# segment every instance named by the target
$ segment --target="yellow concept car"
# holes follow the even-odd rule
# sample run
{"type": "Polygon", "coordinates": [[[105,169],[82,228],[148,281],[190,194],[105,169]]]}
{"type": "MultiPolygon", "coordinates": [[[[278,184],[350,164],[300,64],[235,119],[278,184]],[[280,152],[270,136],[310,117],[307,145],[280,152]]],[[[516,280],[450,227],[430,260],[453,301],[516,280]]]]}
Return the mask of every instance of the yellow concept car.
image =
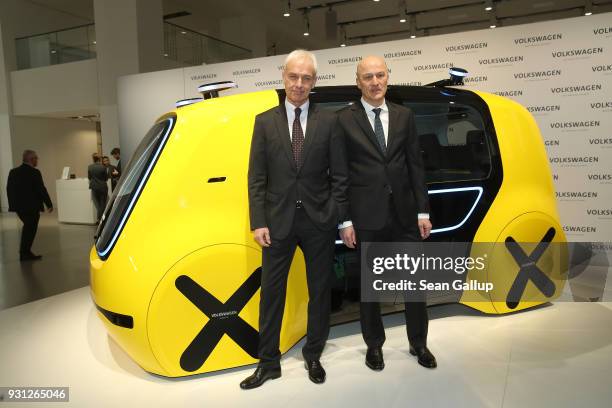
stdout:
{"type": "MultiPolygon", "coordinates": [[[[110,335],[144,370],[165,376],[178,377],[250,364],[257,362],[259,288],[261,271],[261,251],[248,228],[247,171],[254,116],[279,104],[285,93],[272,90],[217,98],[222,83],[200,87],[206,98],[181,103],[185,105],[159,118],[134,152],[108,205],[90,254],[92,298],[110,335]]],[[[427,172],[433,226],[432,241],[494,242],[497,249],[477,278],[495,282],[495,292],[481,298],[429,299],[430,303],[457,301],[487,313],[505,313],[530,307],[557,298],[563,287],[563,264],[556,258],[542,256],[548,243],[565,242],[556,207],[554,188],[546,153],[537,125],[528,111],[514,101],[494,95],[449,87],[430,86],[424,87],[390,86],[386,98],[414,110],[427,172]],[[535,263],[551,281],[537,301],[529,294],[543,288],[521,275],[522,264],[535,263]],[[525,301],[499,301],[512,292],[525,301]],[[524,242],[533,243],[533,249],[519,246],[524,242]]],[[[285,352],[305,335],[307,296],[303,257],[299,250],[291,267],[281,337],[281,352],[285,352]]],[[[310,100],[335,111],[360,98],[356,87],[317,87],[310,100]]],[[[349,274],[338,273],[336,293],[350,290],[349,274]]],[[[351,270],[347,249],[338,244],[338,256],[347,260],[346,271],[351,270]]]]}

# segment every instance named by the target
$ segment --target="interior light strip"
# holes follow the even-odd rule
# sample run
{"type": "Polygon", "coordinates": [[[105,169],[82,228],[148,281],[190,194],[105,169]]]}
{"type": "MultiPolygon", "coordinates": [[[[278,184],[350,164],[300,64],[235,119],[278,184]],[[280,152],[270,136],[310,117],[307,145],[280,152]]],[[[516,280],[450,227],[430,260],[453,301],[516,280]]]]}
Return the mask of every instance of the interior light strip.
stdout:
{"type": "MultiPolygon", "coordinates": [[[[437,229],[432,229],[431,233],[439,233],[454,230],[459,228],[464,225],[472,214],[481,198],[483,193],[483,188],[479,186],[472,187],[467,187],[453,188],[434,190],[429,190],[428,193],[429,195],[438,194],[451,194],[456,192],[471,191],[477,191],[478,195],[472,206],[463,220],[456,225],[437,229]]],[[[335,243],[338,244],[343,244],[343,240],[336,240],[335,243]]]]}

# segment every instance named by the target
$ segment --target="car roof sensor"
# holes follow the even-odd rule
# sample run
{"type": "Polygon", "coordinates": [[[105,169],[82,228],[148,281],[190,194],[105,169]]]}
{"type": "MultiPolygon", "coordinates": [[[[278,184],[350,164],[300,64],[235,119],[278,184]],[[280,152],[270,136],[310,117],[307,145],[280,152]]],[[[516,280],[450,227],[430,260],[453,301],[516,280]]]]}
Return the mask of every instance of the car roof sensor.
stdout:
{"type": "Polygon", "coordinates": [[[469,75],[468,71],[462,68],[456,67],[451,67],[449,70],[449,74],[450,78],[442,80],[427,84],[426,86],[434,86],[438,87],[451,86],[457,86],[464,85],[463,79],[469,75]]]}
{"type": "Polygon", "coordinates": [[[197,97],[193,98],[189,98],[180,100],[175,103],[176,108],[179,108],[193,104],[204,100],[204,98],[202,97],[197,97]]]}
{"type": "Polygon", "coordinates": [[[198,92],[200,92],[204,99],[210,99],[219,97],[219,92],[229,89],[238,87],[233,81],[220,81],[222,82],[217,82],[205,84],[198,87],[198,92]]]}

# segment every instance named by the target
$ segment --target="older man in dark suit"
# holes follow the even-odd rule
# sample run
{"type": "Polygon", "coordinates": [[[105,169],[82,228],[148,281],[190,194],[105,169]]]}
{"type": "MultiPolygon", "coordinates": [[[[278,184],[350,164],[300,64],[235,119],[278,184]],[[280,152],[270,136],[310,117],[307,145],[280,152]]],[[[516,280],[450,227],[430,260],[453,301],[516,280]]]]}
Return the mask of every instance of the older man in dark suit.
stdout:
{"type": "MultiPolygon", "coordinates": [[[[356,76],[357,85],[363,94],[361,100],[339,112],[339,118],[343,133],[349,172],[349,219],[340,226],[340,236],[347,246],[353,248],[360,242],[412,242],[427,238],[432,228],[429,218],[429,205],[423,165],[417,137],[414,114],[406,107],[394,104],[385,99],[389,74],[385,60],[374,55],[363,59],[358,66],[356,76]]],[[[373,370],[382,370],[384,366],[382,346],[386,339],[378,302],[361,302],[360,307],[362,333],[367,346],[366,365],[373,370]]],[[[436,360],[426,345],[428,324],[428,318],[425,302],[406,302],[405,315],[411,354],[417,355],[419,364],[428,368],[436,368],[436,360]]]]}
{"type": "Polygon", "coordinates": [[[337,223],[345,218],[347,200],[346,195],[347,182],[346,165],[338,132],[337,118],[333,113],[321,110],[309,101],[309,94],[316,81],[316,59],[312,53],[302,50],[296,50],[288,55],[282,72],[287,97],[280,105],[256,116],[251,148],[248,181],[251,228],[255,239],[262,247],[262,273],[259,330],[259,365],[255,372],[240,384],[243,389],[258,387],[266,380],[281,377],[279,340],[284,308],[288,273],[296,248],[300,247],[304,253],[309,294],[307,340],[302,351],[310,380],[316,383],[324,383],[326,374],[319,360],[329,333],[330,301],[330,289],[333,272],[333,258],[337,223]]]}
{"type": "Polygon", "coordinates": [[[38,163],[38,157],[35,151],[31,150],[24,150],[22,158],[23,163],[18,167],[12,169],[9,173],[7,184],[7,192],[9,203],[9,211],[16,212],[18,216],[23,223],[20,246],[20,260],[23,261],[42,259],[42,255],[36,255],[31,252],[31,248],[36,234],[41,212],[45,205],[50,214],[53,210],[53,206],[39,170],[36,167],[38,163]]]}

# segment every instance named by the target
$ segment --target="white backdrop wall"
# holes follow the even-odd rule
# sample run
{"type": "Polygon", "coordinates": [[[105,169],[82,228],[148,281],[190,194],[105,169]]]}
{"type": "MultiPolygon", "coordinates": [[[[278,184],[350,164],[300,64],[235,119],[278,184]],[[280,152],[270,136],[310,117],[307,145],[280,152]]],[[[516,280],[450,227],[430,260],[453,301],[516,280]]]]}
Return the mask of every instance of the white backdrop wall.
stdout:
{"type": "MultiPolygon", "coordinates": [[[[390,84],[419,85],[446,78],[449,66],[465,67],[471,74],[465,84],[470,88],[498,94],[517,100],[531,111],[539,124],[547,149],[556,186],[560,213],[568,239],[574,241],[610,241],[612,233],[612,13],[501,28],[316,51],[319,65],[317,86],[354,84],[356,63],[363,57],[371,54],[385,56],[391,72],[390,84]]],[[[119,83],[119,99],[121,143],[124,153],[131,154],[154,120],[160,115],[172,109],[175,100],[198,96],[197,87],[204,83],[231,79],[239,86],[227,94],[282,88],[281,72],[284,55],[122,77],[119,83]]]]}

